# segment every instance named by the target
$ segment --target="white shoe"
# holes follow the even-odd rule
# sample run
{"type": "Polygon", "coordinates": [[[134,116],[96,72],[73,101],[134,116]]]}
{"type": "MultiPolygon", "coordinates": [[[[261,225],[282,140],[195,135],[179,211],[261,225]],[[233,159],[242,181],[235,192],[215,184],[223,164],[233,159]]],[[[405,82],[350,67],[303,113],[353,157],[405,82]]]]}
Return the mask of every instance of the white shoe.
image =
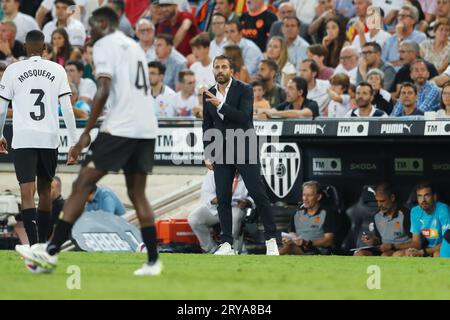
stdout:
{"type": "Polygon", "coordinates": [[[231,246],[228,242],[224,242],[226,243],[221,244],[217,251],[213,254],[216,255],[235,255],[235,252],[231,246]]]}
{"type": "Polygon", "coordinates": [[[134,272],[135,277],[136,276],[156,276],[160,275],[163,270],[163,265],[161,261],[157,260],[154,264],[150,265],[146,263],[139,269],[134,272]]]}
{"type": "Polygon", "coordinates": [[[32,263],[36,266],[38,266],[44,269],[52,270],[56,267],[58,259],[57,255],[51,256],[46,250],[48,244],[42,244],[38,243],[30,247],[27,245],[22,245],[14,247],[16,251],[20,255],[27,261],[32,263]]]}
{"type": "Polygon", "coordinates": [[[265,241],[267,252],[266,250],[266,255],[274,256],[278,256],[279,254],[278,246],[275,238],[273,238],[266,241],[265,241]]]}

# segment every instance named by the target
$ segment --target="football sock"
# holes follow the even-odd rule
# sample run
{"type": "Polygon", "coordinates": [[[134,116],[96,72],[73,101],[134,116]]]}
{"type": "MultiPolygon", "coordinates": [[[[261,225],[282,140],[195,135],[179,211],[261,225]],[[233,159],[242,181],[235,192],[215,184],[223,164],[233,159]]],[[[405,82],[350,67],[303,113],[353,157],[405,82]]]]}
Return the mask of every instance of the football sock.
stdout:
{"type": "Polygon", "coordinates": [[[47,252],[51,255],[55,255],[56,254],[60,251],[60,247],[69,239],[73,225],[73,223],[70,223],[63,220],[58,220],[54,233],[54,235],[47,248],[47,252]]]}
{"type": "Polygon", "coordinates": [[[143,240],[144,243],[147,249],[148,257],[148,261],[150,264],[155,262],[158,258],[157,243],[156,234],[156,230],[155,226],[151,226],[149,227],[145,227],[141,228],[141,232],[143,240]]]}
{"type": "Polygon", "coordinates": [[[38,241],[37,231],[36,220],[36,208],[28,208],[30,209],[26,209],[22,210],[22,218],[29,243],[30,246],[36,244],[38,241]]]}
{"type": "Polygon", "coordinates": [[[38,239],[39,243],[43,243],[47,242],[49,233],[50,233],[51,223],[51,213],[46,211],[42,211],[38,209],[37,212],[37,221],[38,239]]]}

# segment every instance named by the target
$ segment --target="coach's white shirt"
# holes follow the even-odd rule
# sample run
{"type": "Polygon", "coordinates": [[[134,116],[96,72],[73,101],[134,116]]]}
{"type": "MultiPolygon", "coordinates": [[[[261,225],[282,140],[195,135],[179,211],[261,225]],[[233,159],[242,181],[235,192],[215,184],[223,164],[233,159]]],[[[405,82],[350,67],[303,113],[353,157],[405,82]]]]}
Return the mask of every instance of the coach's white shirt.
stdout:
{"type": "MultiPolygon", "coordinates": [[[[67,31],[71,45],[84,46],[86,38],[86,31],[84,25],[79,21],[73,18],[69,18],[67,24],[67,25],[64,29],[67,31]]],[[[43,28],[42,32],[44,33],[45,37],[45,42],[51,43],[51,38],[52,34],[57,28],[56,24],[58,20],[52,20],[46,24],[43,28]]]]}
{"type": "Polygon", "coordinates": [[[40,30],[39,26],[34,18],[28,15],[18,12],[16,16],[13,20],[16,26],[17,30],[16,36],[16,40],[20,41],[20,42],[24,43],[25,41],[26,34],[30,31],[35,30],[40,30]]]}
{"type": "MultiPolygon", "coordinates": [[[[6,69],[0,84],[0,96],[5,100],[12,101],[13,113],[13,135],[12,146],[14,149],[25,148],[37,148],[56,149],[59,144],[59,118],[58,114],[59,98],[72,93],[69,85],[67,75],[63,67],[56,63],[37,56],[33,56],[28,59],[11,64],[6,69]]],[[[65,123],[69,129],[69,136],[72,145],[76,142],[74,117],[72,119],[73,123],[65,123]]]]}
{"type": "Polygon", "coordinates": [[[111,88],[109,98],[110,107],[100,129],[102,132],[106,132],[112,135],[129,138],[150,139],[156,138],[157,122],[155,114],[155,101],[151,94],[146,56],[145,53],[139,44],[128,37],[119,30],[102,38],[96,42],[93,48],[93,57],[97,78],[104,77],[108,77],[112,79],[111,88]]]}

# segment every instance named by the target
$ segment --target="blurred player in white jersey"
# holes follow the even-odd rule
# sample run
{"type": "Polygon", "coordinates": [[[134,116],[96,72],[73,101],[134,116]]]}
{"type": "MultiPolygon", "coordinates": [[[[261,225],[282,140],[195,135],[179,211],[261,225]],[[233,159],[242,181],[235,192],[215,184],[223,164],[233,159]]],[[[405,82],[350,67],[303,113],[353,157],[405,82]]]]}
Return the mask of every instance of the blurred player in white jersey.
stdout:
{"type": "Polygon", "coordinates": [[[43,33],[37,30],[27,32],[25,45],[29,59],[11,64],[6,70],[0,85],[0,153],[7,153],[7,143],[3,135],[5,119],[8,104],[12,101],[13,113],[13,135],[12,144],[14,165],[21,192],[21,214],[30,245],[40,242],[46,242],[51,228],[51,183],[54,176],[57,164],[59,140],[59,126],[58,105],[61,104],[65,123],[68,129],[70,142],[72,146],[76,143],[76,126],[70,98],[71,93],[65,69],[57,63],[42,59],[42,55],[45,47],[43,33]],[[36,188],[36,176],[39,201],[36,211],[34,200],[36,188]]]}
{"type": "Polygon", "coordinates": [[[142,236],[148,252],[148,260],[143,267],[136,271],[134,275],[159,275],[162,270],[162,264],[158,258],[156,235],[153,212],[145,195],[145,189],[147,174],[152,171],[157,124],[154,102],[150,89],[146,56],[139,44],[118,31],[119,17],[110,7],[103,7],[94,11],[89,21],[91,29],[91,36],[94,42],[93,57],[96,72],[98,88],[93,104],[93,110],[79,141],[69,153],[70,161],[75,161],[83,148],[90,143],[89,133],[101,114],[108,97],[110,107],[101,126],[99,135],[92,144],[74,185],[70,196],[65,202],[63,219],[58,221],[53,237],[47,247],[25,248],[19,253],[27,259],[44,268],[51,268],[56,265],[58,253],[62,244],[69,238],[73,224],[83,212],[84,205],[92,186],[110,171],[117,171],[123,168],[129,197],[135,208],[141,227],[142,236]]]}

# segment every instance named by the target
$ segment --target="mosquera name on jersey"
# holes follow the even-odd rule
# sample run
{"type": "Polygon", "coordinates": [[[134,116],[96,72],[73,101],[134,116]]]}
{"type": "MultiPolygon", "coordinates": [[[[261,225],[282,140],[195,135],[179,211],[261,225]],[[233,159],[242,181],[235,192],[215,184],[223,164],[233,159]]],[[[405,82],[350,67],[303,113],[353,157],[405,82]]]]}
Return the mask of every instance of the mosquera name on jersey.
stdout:
{"type": "Polygon", "coordinates": [[[147,62],[145,53],[138,43],[127,37],[120,31],[116,31],[96,41],[93,50],[93,58],[96,69],[97,78],[104,77],[108,77],[112,79],[109,98],[108,102],[110,106],[100,129],[101,132],[106,132],[112,135],[126,138],[145,139],[156,139],[157,121],[155,114],[156,105],[150,89],[147,62]]]}
{"type": "MultiPolygon", "coordinates": [[[[28,59],[14,63],[8,66],[5,72],[0,85],[0,94],[1,98],[12,102],[13,112],[13,135],[12,146],[14,149],[27,148],[33,148],[56,149],[59,144],[59,118],[58,111],[59,99],[63,96],[71,94],[66,72],[63,67],[56,63],[48,60],[45,60],[38,56],[33,56],[28,59]]],[[[75,134],[75,130],[71,123],[69,130],[74,132],[70,134],[72,141],[75,134]]],[[[67,123],[65,115],[65,122],[67,123]]]]}

